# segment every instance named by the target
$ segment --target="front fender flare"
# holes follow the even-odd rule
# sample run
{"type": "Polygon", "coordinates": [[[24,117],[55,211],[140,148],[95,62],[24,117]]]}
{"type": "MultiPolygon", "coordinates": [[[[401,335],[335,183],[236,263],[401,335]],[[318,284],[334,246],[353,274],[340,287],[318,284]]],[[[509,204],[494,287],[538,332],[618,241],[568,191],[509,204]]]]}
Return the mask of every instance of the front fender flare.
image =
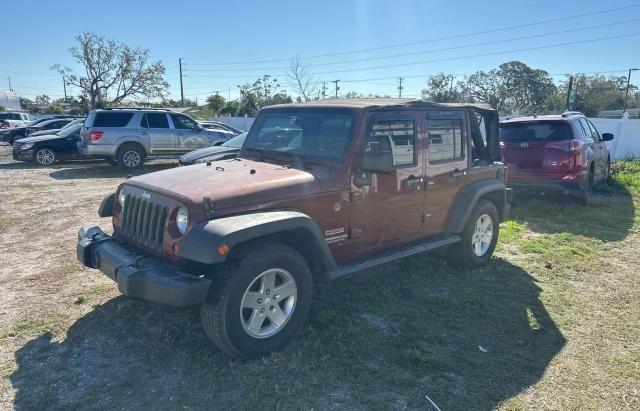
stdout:
{"type": "Polygon", "coordinates": [[[324,268],[328,270],[334,270],[337,266],[317,224],[308,216],[302,213],[294,211],[268,211],[227,217],[201,222],[192,227],[186,234],[180,245],[178,256],[196,262],[206,264],[214,264],[224,262],[229,254],[221,255],[217,252],[219,247],[226,244],[230,250],[242,243],[270,235],[296,230],[304,230],[313,240],[311,245],[324,268]]]}

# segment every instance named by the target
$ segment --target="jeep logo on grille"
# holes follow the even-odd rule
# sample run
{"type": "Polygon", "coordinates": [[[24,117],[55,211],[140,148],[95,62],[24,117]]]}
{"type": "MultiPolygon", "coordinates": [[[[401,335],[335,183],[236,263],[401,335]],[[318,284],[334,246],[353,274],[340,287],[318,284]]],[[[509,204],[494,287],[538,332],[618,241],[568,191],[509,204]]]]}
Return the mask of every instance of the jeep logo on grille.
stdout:
{"type": "Polygon", "coordinates": [[[528,148],[529,146],[528,142],[525,141],[521,143],[520,146],[522,148],[528,148]]]}
{"type": "Polygon", "coordinates": [[[151,198],[151,194],[145,191],[144,191],[141,196],[143,199],[148,200],[151,198]]]}

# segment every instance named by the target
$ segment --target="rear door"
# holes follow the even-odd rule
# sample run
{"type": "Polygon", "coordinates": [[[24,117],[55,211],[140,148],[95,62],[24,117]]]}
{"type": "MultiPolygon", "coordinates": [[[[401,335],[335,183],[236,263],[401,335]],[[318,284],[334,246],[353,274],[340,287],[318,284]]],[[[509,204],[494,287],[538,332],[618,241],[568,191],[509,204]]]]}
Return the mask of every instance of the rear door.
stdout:
{"type": "Polygon", "coordinates": [[[468,137],[468,121],[465,110],[430,110],[425,113],[428,146],[426,160],[426,181],[424,195],[424,211],[423,220],[426,234],[438,234],[443,232],[453,202],[461,188],[467,184],[468,159],[466,154],[468,137]]]}
{"type": "Polygon", "coordinates": [[[170,126],[167,113],[163,112],[151,112],[149,113],[144,113],[141,118],[139,132],[140,137],[148,141],[151,153],[158,154],[174,152],[176,151],[176,142],[175,132],[170,126]]]}
{"type": "Polygon", "coordinates": [[[209,134],[192,119],[186,115],[173,113],[170,116],[174,126],[176,135],[176,147],[178,151],[187,152],[200,148],[207,147],[211,145],[209,134]]]}
{"type": "Polygon", "coordinates": [[[602,139],[599,133],[593,124],[589,120],[585,118],[584,120],[589,128],[593,139],[593,145],[594,165],[595,165],[594,169],[596,177],[604,175],[606,171],[606,167],[608,152],[607,147],[605,143],[602,139]]]}
{"type": "Polygon", "coordinates": [[[535,120],[500,123],[500,137],[504,162],[509,168],[510,177],[514,180],[520,180],[546,178],[553,179],[566,175],[570,170],[569,152],[571,141],[573,137],[573,131],[569,122],[562,120],[535,120]]]}

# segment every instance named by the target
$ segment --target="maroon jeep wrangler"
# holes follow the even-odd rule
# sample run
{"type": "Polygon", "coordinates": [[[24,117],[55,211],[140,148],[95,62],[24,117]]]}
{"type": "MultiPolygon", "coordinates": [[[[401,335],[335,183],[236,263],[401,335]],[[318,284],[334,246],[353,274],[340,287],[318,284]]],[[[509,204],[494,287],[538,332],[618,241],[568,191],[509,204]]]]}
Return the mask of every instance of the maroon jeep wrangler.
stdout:
{"type": "Polygon", "coordinates": [[[247,358],[282,347],[302,326],[311,304],[313,279],[321,275],[333,279],[411,255],[445,247],[450,260],[470,267],[485,264],[491,257],[498,237],[499,223],[509,215],[511,191],[505,187],[506,170],[502,163],[498,138],[498,112],[482,105],[455,105],[396,99],[391,100],[329,100],[311,103],[271,106],[261,110],[237,158],[161,171],[126,180],[100,204],[99,216],[112,216],[114,236],[108,236],[95,224],[80,228],[77,257],[86,266],[99,269],[117,283],[123,295],[180,307],[199,305],[204,331],[219,348],[235,357],[247,358]]]}

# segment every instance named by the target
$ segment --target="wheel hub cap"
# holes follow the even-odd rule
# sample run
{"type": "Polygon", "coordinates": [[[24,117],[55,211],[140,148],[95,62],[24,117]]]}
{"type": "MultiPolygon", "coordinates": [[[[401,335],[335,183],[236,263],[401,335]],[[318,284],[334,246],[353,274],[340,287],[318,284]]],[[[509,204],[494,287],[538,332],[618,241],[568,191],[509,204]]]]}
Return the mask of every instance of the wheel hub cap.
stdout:
{"type": "Polygon", "coordinates": [[[254,338],[268,338],[282,330],[293,314],[297,297],[297,289],[295,281],[289,272],[283,269],[275,268],[265,271],[257,276],[251,283],[242,297],[240,309],[240,318],[244,331],[254,338]]]}
{"type": "Polygon", "coordinates": [[[52,151],[45,149],[46,150],[41,150],[37,152],[36,158],[39,163],[45,165],[49,165],[53,163],[55,157],[52,151]]]}
{"type": "Polygon", "coordinates": [[[139,164],[140,160],[140,154],[134,151],[127,151],[123,156],[123,160],[124,164],[128,167],[135,167],[139,164]]]}
{"type": "Polygon", "coordinates": [[[491,217],[487,214],[483,214],[477,219],[471,241],[474,254],[479,257],[485,255],[489,249],[491,245],[493,237],[493,222],[491,217]]]}

